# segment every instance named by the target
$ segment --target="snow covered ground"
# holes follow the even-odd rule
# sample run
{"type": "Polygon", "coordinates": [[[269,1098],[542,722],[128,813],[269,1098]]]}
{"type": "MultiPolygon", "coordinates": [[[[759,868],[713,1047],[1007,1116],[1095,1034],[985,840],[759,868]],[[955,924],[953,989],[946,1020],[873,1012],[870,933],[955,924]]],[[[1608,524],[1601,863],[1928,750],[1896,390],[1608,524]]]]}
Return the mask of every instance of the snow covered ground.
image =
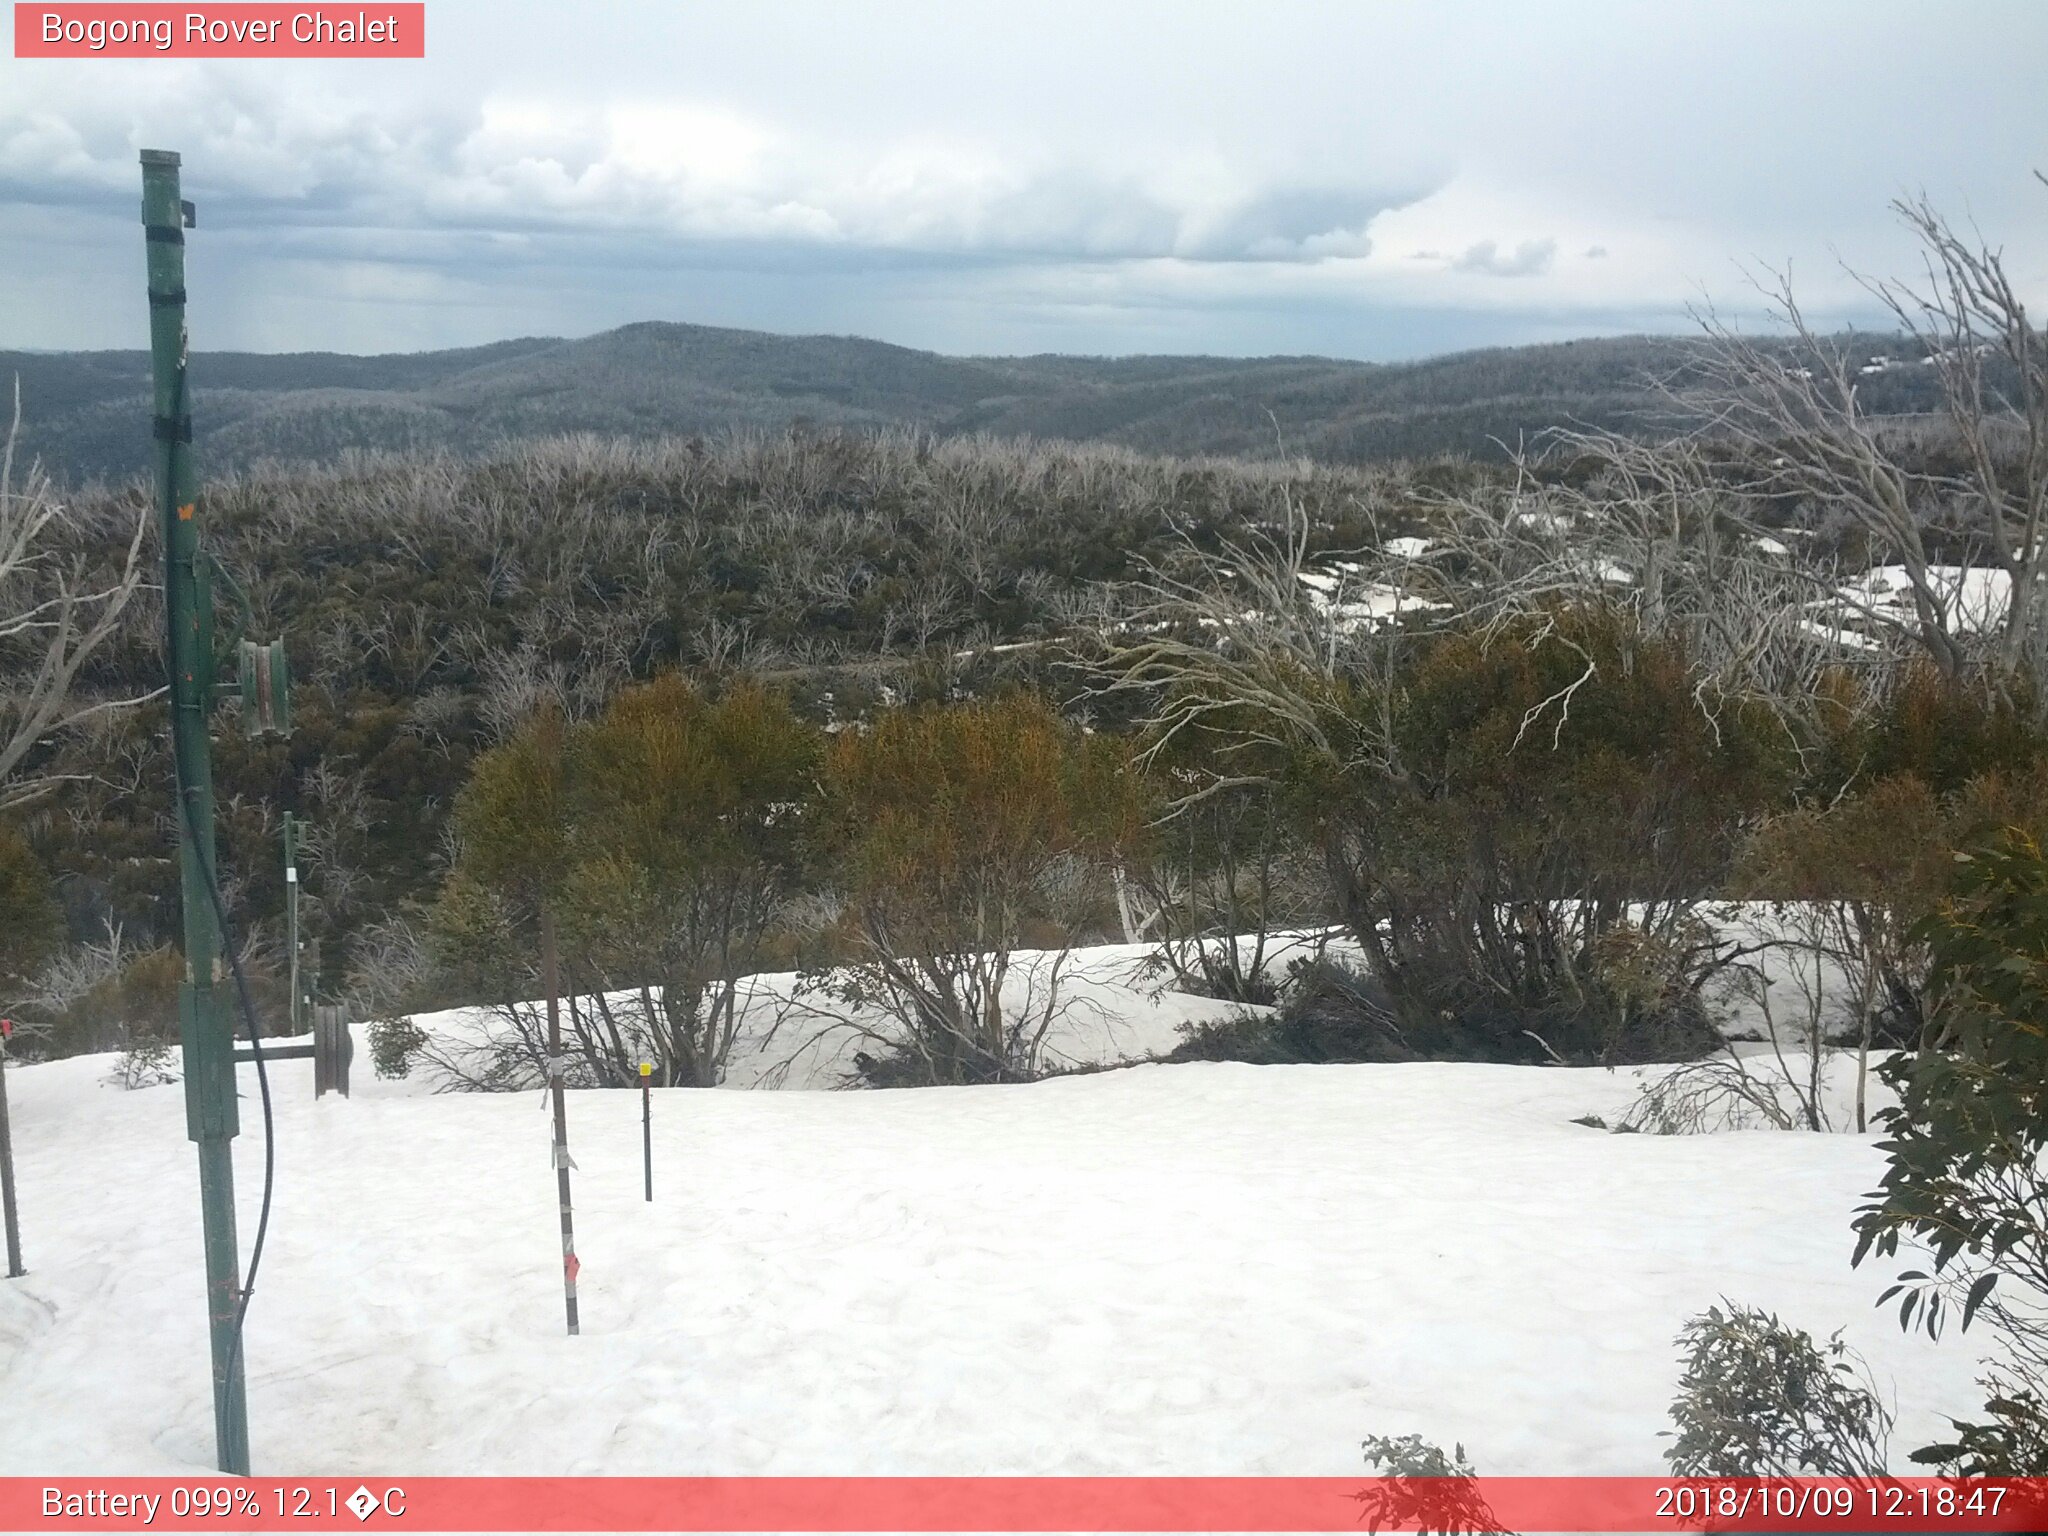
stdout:
{"type": "MultiPolygon", "coordinates": [[[[1173,977],[1157,959],[1158,947],[1150,943],[1096,946],[1072,952],[1018,950],[1004,989],[1005,1005],[1017,1014],[1031,1010],[1056,962],[1060,967],[1058,1015],[1045,1041],[1044,1060],[1052,1067],[1129,1064],[1166,1053],[1179,1043],[1183,1023],[1221,1021],[1248,1009],[1243,1005],[1173,992],[1173,977]]],[[[1757,951],[1707,989],[1707,1003],[1724,1030],[1736,1036],[1804,1040],[1816,1007],[1830,1039],[1848,1025],[1841,1000],[1850,991],[1834,963],[1816,959],[1799,923],[1800,907],[1728,902],[1701,909],[1729,944],[1757,951]]],[[[726,1086],[738,1088],[836,1088],[850,1084],[857,1050],[876,1048],[859,1031],[878,1017],[872,1010],[846,1010],[820,991],[800,989],[797,973],[780,972],[751,977],[742,999],[740,1033],[727,1064],[726,1086]]],[[[1339,963],[1362,963],[1356,943],[1303,930],[1268,936],[1263,963],[1268,978],[1284,983],[1291,965],[1320,950],[1339,963]]],[[[473,1042],[505,1027],[486,1010],[462,1009],[420,1016],[415,1022],[437,1040],[473,1042]]],[[[634,999],[622,993],[612,1003],[622,1016],[633,1016],[634,999]]],[[[447,1085],[430,1064],[420,1070],[430,1087],[447,1085]]],[[[1245,939],[1244,963],[1251,963],[1250,939],[1245,939]]]]}
{"type": "MultiPolygon", "coordinates": [[[[1069,952],[1016,950],[1003,992],[1006,1007],[1021,1015],[1033,1011],[1048,984],[1056,987],[1056,1016],[1044,1042],[1043,1059],[1052,1068],[1129,1063],[1169,1051],[1178,1043],[1183,1022],[1221,1020],[1246,1010],[1242,1005],[1170,992],[1171,976],[1153,961],[1158,947],[1150,944],[1101,945],[1069,952]]],[[[849,1086],[856,1075],[855,1052],[877,1048],[861,1031],[882,1017],[873,1009],[850,1009],[822,990],[801,988],[797,972],[777,972],[748,977],[741,994],[739,1033],[727,1062],[725,1086],[733,1088],[826,1089],[849,1086]]],[[[427,1088],[443,1088],[463,1069],[473,1067],[475,1044],[506,1031],[506,1021],[489,1010],[466,1008],[416,1016],[415,1024],[444,1047],[418,1069],[427,1088]]],[[[1284,976],[1289,959],[1307,952],[1306,936],[1290,935],[1270,940],[1266,958],[1271,975],[1284,976]]],[[[621,992],[610,1001],[621,1017],[637,1017],[637,999],[621,992]]]]}
{"type": "MultiPolygon", "coordinates": [[[[1337,617],[1345,631],[1372,631],[1400,614],[1444,609],[1446,605],[1413,590],[1403,567],[1425,559],[1433,546],[1428,538],[1405,537],[1388,540],[1380,553],[1394,564],[1379,566],[1376,578],[1359,562],[1333,561],[1328,569],[1297,573],[1317,609],[1337,617]]],[[[1912,583],[1904,565],[1881,563],[1856,574],[1830,593],[1810,601],[1799,627],[1813,638],[1853,650],[1874,652],[1886,649],[1886,637],[1917,630],[1919,622],[1912,583]]],[[[1998,567],[1931,564],[1925,568],[1929,589],[1941,606],[1943,626],[1955,635],[1990,635],[2004,623],[2011,601],[2011,575],[1998,567]]],[[[1585,551],[1579,570],[1596,582],[1625,587],[1637,583],[1637,572],[1615,561],[1585,551]]],[[[1516,513],[1514,523],[1543,535],[1566,535],[1575,529],[1570,519],[1554,512],[1516,513]]],[[[1778,538],[1756,537],[1754,547],[1774,557],[1791,556],[1792,548],[1778,538]]]]}
{"type": "MultiPolygon", "coordinates": [[[[1725,1296],[1766,1307],[1823,1337],[1840,1325],[1898,1392],[1897,1461],[1974,1403],[1975,1338],[1909,1339],[1872,1303],[1901,1260],[1848,1268],[1850,1211],[1882,1166],[1870,1138],[1765,1131],[1680,1138],[1611,1135],[1570,1122],[1591,1111],[1615,1120],[1639,1088],[1640,1073],[1480,1066],[1149,1066],[1022,1086],[880,1092],[660,1092],[655,1101],[655,1203],[641,1201],[639,1095],[584,1091],[570,1096],[584,1335],[564,1338],[546,1116],[541,1095],[432,1095],[420,1082],[379,1083],[359,1053],[355,1099],[312,1101],[309,1062],[277,1065],[278,1203],[247,1338],[255,1466],[270,1473],[1343,1473],[1359,1470],[1362,1437],[1413,1432],[1465,1446],[1486,1473],[1655,1473],[1677,1368],[1671,1339],[1683,1320],[1725,1296]]],[[[106,1087],[107,1057],[9,1068],[29,1277],[0,1284],[0,1473],[185,1473],[212,1465],[196,1176],[179,1087],[106,1087]]],[[[261,1147],[248,1067],[238,1170],[245,1250],[254,1222],[261,1147]]],[[[1150,1015],[1109,1019],[1137,1046],[1201,1004],[1165,996],[1150,1015]]]]}

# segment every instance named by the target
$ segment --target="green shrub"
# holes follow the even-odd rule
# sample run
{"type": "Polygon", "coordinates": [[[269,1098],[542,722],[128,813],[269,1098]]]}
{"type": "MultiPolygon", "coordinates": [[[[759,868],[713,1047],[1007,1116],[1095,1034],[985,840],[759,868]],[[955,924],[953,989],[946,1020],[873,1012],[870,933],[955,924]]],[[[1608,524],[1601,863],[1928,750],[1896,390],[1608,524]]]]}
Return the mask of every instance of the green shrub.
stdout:
{"type": "Polygon", "coordinates": [[[1942,1475],[1972,1477],[2041,1477],[2048,1474],[2048,1408],[2037,1386],[2021,1385],[2010,1373],[1994,1371],[1979,1381],[1987,1390],[1983,1421],[1950,1420],[1955,1438],[1930,1445],[1912,1453],[1912,1462],[1935,1467],[1942,1475]]]}
{"type": "Polygon", "coordinates": [[[1728,1303],[1687,1320],[1678,1337],[1685,1364],[1670,1414],[1678,1429],[1666,1456],[1675,1474],[1688,1477],[1884,1476],[1892,1417],[1880,1399],[1866,1364],[1842,1342],[1839,1331],[1824,1346],[1761,1310],[1728,1303]]]}
{"type": "Polygon", "coordinates": [[[552,923],[558,942],[563,987],[590,997],[590,1010],[569,1008],[569,1032],[593,1080],[615,1086],[637,1084],[639,1062],[650,1058],[663,1085],[710,1087],[719,1081],[740,1029],[742,982],[774,958],[773,927],[801,876],[821,738],[780,697],[743,683],[712,697],[673,673],[622,691],[596,720],[575,725],[547,710],[480,759],[456,809],[462,848],[429,921],[445,973],[469,979],[491,1003],[510,1005],[536,994],[530,930],[552,923]]]}
{"type": "Polygon", "coordinates": [[[376,1076],[385,1079],[402,1079],[408,1076],[415,1059],[429,1039],[408,1016],[371,1020],[366,1029],[376,1076]]]}
{"type": "Polygon", "coordinates": [[[1090,877],[1115,858],[1137,835],[1138,801],[1124,743],[1073,728],[1037,696],[1015,693],[990,701],[895,710],[835,739],[825,760],[822,838],[845,899],[843,930],[851,960],[811,978],[808,989],[833,997],[877,1049],[864,1073],[871,1082],[963,1083],[1022,1080],[1038,1073],[1045,1039],[1064,1007],[1065,949],[1091,924],[1090,877]],[[1028,942],[1046,945],[1056,953],[1029,968],[1016,962],[1016,951],[1028,942]]]}
{"type": "Polygon", "coordinates": [[[1438,1445],[1413,1434],[1401,1437],[1371,1436],[1362,1443],[1367,1466],[1385,1481],[1354,1496],[1361,1507],[1359,1520],[1373,1533],[1385,1528],[1448,1533],[1506,1533],[1506,1529],[1475,1486],[1476,1473],[1460,1443],[1448,1454],[1438,1445]]]}
{"type": "Polygon", "coordinates": [[[171,1045],[161,1038],[138,1041],[123,1052],[107,1081],[126,1090],[132,1090],[175,1083],[179,1079],[172,1065],[171,1045]]]}
{"type": "Polygon", "coordinates": [[[1342,918],[1387,990],[1403,1035],[1482,1059],[1612,1064],[1695,1057],[1717,1043],[1697,993],[1717,953],[1695,910],[1723,887],[1749,825],[1788,791],[1793,755],[1780,727],[1759,707],[1729,703],[1709,717],[1683,646],[1645,634],[1627,612],[1575,606],[1481,630],[1454,630],[1407,643],[1388,678],[1315,687],[1321,713],[1294,764],[1299,810],[1321,847],[1342,918]]]}
{"type": "Polygon", "coordinates": [[[10,827],[0,823],[0,933],[6,936],[0,947],[0,989],[28,979],[63,939],[63,917],[49,876],[24,839],[10,827]]]}
{"type": "Polygon", "coordinates": [[[1279,1004],[1266,1011],[1244,1011],[1222,1020],[1189,1022],[1179,1027],[1184,1040],[1166,1055],[1168,1062],[1230,1060],[1267,1064],[1410,1061],[1422,1056],[1397,1029],[1385,988],[1369,975],[1324,958],[1293,967],[1291,980],[1279,1004]]]}
{"type": "Polygon", "coordinates": [[[117,951],[110,960],[119,967],[58,1004],[41,1048],[54,1058],[159,1043],[175,1043],[179,1036],[178,992],[184,973],[183,957],[168,945],[120,959],[117,951]]]}
{"type": "Polygon", "coordinates": [[[1260,775],[1274,767],[1270,750],[1256,756],[1230,737],[1226,721],[1216,718],[1156,743],[1144,756],[1144,782],[1155,817],[1131,866],[1131,884],[1149,909],[1146,936],[1158,940],[1158,967],[1172,974],[1177,989],[1195,995],[1263,1006],[1278,1001],[1272,963],[1275,930],[1324,919],[1319,889],[1308,879],[1301,827],[1278,782],[1260,775]]]}
{"type": "Polygon", "coordinates": [[[1957,1439],[1916,1453],[1916,1459],[2031,1475],[2048,1471],[2048,1426],[2041,1414],[2048,1372],[2048,1179],[2041,1162],[2048,1145],[2048,859],[2031,835],[2012,828],[1980,852],[1957,855],[1957,888],[1916,931],[1929,950],[1930,1045],[1917,1052],[1896,1054],[1878,1067],[1898,1102],[1878,1115],[1888,1164],[1880,1186],[1857,1211],[1855,1260],[1896,1253],[1905,1238],[1929,1252],[1929,1267],[1903,1270],[1879,1302],[1899,1298],[1899,1323],[1937,1335],[1953,1313],[1964,1330],[1981,1316],[1993,1330],[1998,1353],[1984,1381],[1992,1423],[1956,1422],[1957,1439]]]}

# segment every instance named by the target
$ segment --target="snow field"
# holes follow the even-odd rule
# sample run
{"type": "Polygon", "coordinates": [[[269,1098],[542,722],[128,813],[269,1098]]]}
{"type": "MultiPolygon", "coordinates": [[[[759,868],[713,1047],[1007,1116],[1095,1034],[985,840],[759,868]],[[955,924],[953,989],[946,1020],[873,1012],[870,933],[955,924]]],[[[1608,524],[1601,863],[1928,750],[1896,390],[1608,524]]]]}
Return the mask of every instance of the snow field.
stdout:
{"type": "MultiPolygon", "coordinates": [[[[1842,1324],[1901,1402],[1894,1462],[1975,1403],[1976,1337],[1906,1338],[1872,1302],[1904,1260],[1848,1269],[1850,1212],[1882,1167],[1870,1138],[1765,1131],[1680,1138],[1608,1135],[1569,1122],[1590,1111],[1614,1120],[1636,1092],[1639,1073],[1484,1066],[1151,1066],[1021,1086],[870,1093],[661,1091],[655,1100],[655,1204],[641,1201],[639,1095],[581,1091],[569,1100],[584,1336],[564,1337],[546,1118],[540,1095],[435,1096],[374,1080],[360,1055],[356,1099],[312,1101],[309,1062],[277,1064],[278,1206],[248,1330],[252,1444],[258,1473],[1026,1473],[1339,1474],[1359,1470],[1363,1436],[1413,1432],[1464,1445],[1484,1473],[1655,1473],[1678,1363],[1670,1340],[1684,1318],[1724,1296],[1770,1308],[1822,1338],[1842,1324]]],[[[0,1286],[0,1473],[189,1473],[212,1465],[196,1173],[176,1086],[129,1092],[101,1085],[107,1057],[10,1068],[29,1277],[0,1286]]],[[[246,1068],[238,1172],[244,1252],[253,1231],[261,1161],[252,1069],[246,1068]]]]}

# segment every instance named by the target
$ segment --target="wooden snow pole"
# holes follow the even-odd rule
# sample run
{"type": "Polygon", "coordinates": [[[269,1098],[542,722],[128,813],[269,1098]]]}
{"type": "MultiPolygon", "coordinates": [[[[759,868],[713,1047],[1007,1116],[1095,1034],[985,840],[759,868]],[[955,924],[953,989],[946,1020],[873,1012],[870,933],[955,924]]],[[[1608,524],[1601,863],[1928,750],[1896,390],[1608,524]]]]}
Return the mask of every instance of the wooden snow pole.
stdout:
{"type": "Polygon", "coordinates": [[[566,1065],[559,1012],[559,979],[556,937],[552,906],[544,903],[541,912],[544,981],[548,1014],[548,1047],[547,1068],[552,1107],[554,1161],[557,1178],[567,1332],[573,1336],[580,1333],[576,1287],[579,1265],[574,1248],[570,1170],[573,1166],[567,1147],[564,1071],[566,1065]]]}

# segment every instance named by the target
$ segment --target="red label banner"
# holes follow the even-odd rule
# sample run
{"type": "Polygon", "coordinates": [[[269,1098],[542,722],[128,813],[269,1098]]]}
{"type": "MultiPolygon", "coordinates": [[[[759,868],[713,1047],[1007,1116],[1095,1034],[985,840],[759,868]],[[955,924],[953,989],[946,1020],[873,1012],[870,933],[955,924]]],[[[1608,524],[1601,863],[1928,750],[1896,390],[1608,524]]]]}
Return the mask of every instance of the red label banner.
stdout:
{"type": "Polygon", "coordinates": [[[301,5],[262,3],[165,4],[59,3],[14,5],[14,51],[16,58],[423,58],[425,54],[425,3],[360,3],[349,5],[301,5]]]}
{"type": "Polygon", "coordinates": [[[0,1531],[99,1530],[550,1532],[1276,1532],[1461,1530],[1525,1532],[2003,1532],[2048,1530],[2048,1479],[1648,1478],[815,1477],[421,1478],[376,1476],[357,1478],[0,1478],[0,1531]]]}

